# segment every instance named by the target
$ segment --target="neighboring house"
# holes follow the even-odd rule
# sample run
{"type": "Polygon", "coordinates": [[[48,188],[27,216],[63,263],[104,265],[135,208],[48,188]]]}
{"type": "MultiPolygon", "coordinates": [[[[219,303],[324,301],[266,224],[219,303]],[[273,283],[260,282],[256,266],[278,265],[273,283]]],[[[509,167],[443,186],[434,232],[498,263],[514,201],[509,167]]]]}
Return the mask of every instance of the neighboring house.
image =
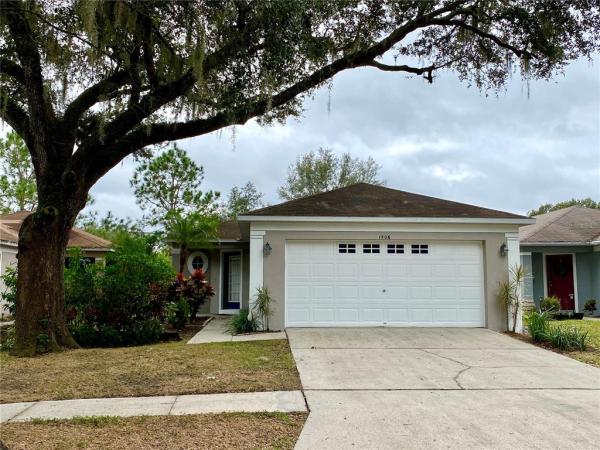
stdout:
{"type": "MultiPolygon", "coordinates": [[[[257,287],[266,286],[274,300],[270,328],[329,326],[432,326],[488,327],[497,330],[507,329],[506,313],[496,298],[498,286],[508,275],[508,267],[519,264],[518,230],[521,225],[533,223],[533,219],[518,215],[367,184],[359,184],[255,210],[222,225],[220,237],[212,249],[195,249],[188,258],[187,270],[206,269],[209,282],[215,287],[216,295],[203,312],[232,313],[252,303],[257,287]]],[[[178,266],[178,250],[173,248],[173,265],[178,266]]]]}
{"type": "Polygon", "coordinates": [[[539,305],[540,299],[553,295],[560,299],[561,309],[583,312],[583,306],[588,299],[595,299],[600,302],[600,210],[573,206],[537,216],[535,224],[521,227],[519,233],[523,266],[530,275],[526,283],[525,292],[539,305]]]}
{"type": "MultiPolygon", "coordinates": [[[[0,275],[4,274],[7,267],[12,266],[16,266],[17,261],[18,235],[22,222],[32,212],[28,211],[21,211],[16,213],[0,215],[0,275]]],[[[72,228],[68,244],[68,248],[81,248],[85,256],[89,262],[96,262],[104,260],[106,252],[111,250],[111,242],[77,228],[72,228]]],[[[5,286],[0,279],[0,292],[3,292],[5,286]]],[[[2,312],[2,307],[0,304],[0,312],[2,312]]]]}

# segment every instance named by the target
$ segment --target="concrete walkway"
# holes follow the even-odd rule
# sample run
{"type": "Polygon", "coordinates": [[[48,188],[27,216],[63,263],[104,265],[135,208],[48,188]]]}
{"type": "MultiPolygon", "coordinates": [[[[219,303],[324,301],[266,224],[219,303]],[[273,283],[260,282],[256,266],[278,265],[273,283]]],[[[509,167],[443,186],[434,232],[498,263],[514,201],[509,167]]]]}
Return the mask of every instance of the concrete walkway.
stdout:
{"type": "Polygon", "coordinates": [[[228,317],[219,316],[215,316],[208,324],[188,341],[187,344],[198,344],[222,342],[239,342],[263,340],[288,339],[285,332],[266,332],[237,335],[233,336],[227,329],[228,317]]]}
{"type": "Polygon", "coordinates": [[[598,448],[597,428],[600,421],[600,369],[486,329],[412,328],[288,329],[290,343],[311,413],[297,443],[296,449],[317,449],[477,448],[512,449],[519,448],[598,448]]]}
{"type": "Polygon", "coordinates": [[[117,416],[121,417],[149,415],[182,415],[233,412],[306,412],[306,404],[301,391],[275,391],[270,392],[236,393],[192,395],[119,398],[87,399],[14,403],[0,405],[0,423],[27,421],[33,419],[67,419],[79,416],[117,416]]]}

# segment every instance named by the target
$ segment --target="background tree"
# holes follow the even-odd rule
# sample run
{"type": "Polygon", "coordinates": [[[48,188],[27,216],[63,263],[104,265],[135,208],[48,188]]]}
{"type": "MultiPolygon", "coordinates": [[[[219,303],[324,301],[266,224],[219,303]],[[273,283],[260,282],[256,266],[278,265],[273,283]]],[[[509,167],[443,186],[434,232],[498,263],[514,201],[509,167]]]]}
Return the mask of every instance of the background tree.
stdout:
{"type": "Polygon", "coordinates": [[[341,155],[334,154],[332,150],[320,148],[317,153],[311,152],[298,157],[295,163],[289,166],[287,178],[285,184],[278,189],[279,196],[283,199],[290,200],[362,182],[380,185],[386,184],[377,177],[381,167],[370,157],[365,160],[353,158],[348,152],[341,155]]]}
{"type": "Polygon", "coordinates": [[[219,220],[217,216],[209,216],[194,212],[187,215],[177,214],[170,216],[165,225],[167,233],[167,240],[179,246],[180,251],[179,262],[179,273],[184,273],[185,263],[189,255],[189,248],[206,248],[210,247],[218,236],[218,232],[219,220]]]}
{"type": "Polygon", "coordinates": [[[578,206],[587,208],[600,209],[600,202],[595,201],[590,197],[583,199],[573,199],[560,202],[553,204],[544,204],[535,209],[528,212],[528,216],[531,217],[566,208],[573,206],[578,206]]]}
{"type": "Polygon", "coordinates": [[[214,213],[217,207],[216,201],[219,197],[219,193],[211,191],[204,193],[200,189],[204,176],[203,167],[198,166],[183,150],[174,145],[170,149],[153,158],[143,159],[137,167],[130,182],[138,204],[145,212],[145,218],[151,226],[163,223],[168,216],[174,214],[186,214],[193,211],[209,214],[214,213]]]}
{"type": "Polygon", "coordinates": [[[69,232],[93,185],[122,159],[151,145],[202,135],[258,117],[262,124],[301,114],[303,99],[343,71],[359,67],[423,76],[431,83],[439,69],[454,69],[461,79],[482,89],[500,89],[518,69],[527,79],[549,79],[576,57],[593,55],[599,46],[600,15],[597,0],[553,0],[488,2],[479,0],[386,0],[367,2],[361,0],[223,1],[104,1],[4,0],[0,2],[0,117],[25,140],[35,169],[39,200],[36,212],[25,220],[20,231],[15,355],[36,354],[38,338],[48,341],[50,350],[76,345],[67,329],[64,312],[63,264],[69,232]]]}
{"type": "Polygon", "coordinates": [[[264,194],[258,191],[253,182],[247,182],[244,186],[240,187],[234,186],[230,191],[227,201],[223,206],[224,212],[224,218],[230,220],[236,219],[238,215],[243,214],[247,212],[264,206],[263,198],[264,194]]]}
{"type": "Polygon", "coordinates": [[[0,140],[0,212],[4,213],[25,210],[33,210],[37,202],[37,192],[34,169],[32,164],[30,155],[26,145],[22,138],[16,132],[12,131],[7,134],[6,138],[0,140]]]}

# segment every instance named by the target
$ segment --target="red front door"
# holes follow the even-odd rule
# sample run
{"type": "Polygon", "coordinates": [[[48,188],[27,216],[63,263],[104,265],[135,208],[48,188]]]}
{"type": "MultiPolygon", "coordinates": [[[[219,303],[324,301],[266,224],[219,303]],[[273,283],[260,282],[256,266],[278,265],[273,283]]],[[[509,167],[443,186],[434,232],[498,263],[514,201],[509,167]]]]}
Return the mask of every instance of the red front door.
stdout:
{"type": "Polygon", "coordinates": [[[572,255],[546,255],[547,270],[548,296],[555,296],[559,298],[560,302],[560,306],[562,310],[574,310],[574,286],[573,263],[572,255]]]}

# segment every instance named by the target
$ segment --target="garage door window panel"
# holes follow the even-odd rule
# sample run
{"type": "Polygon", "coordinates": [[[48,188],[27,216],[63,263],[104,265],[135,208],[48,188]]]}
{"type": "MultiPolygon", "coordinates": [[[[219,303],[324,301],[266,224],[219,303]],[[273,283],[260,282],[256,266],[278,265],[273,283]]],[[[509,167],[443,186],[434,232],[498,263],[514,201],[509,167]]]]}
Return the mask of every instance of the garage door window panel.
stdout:
{"type": "Polygon", "coordinates": [[[380,244],[363,244],[363,253],[366,254],[379,254],[380,252],[380,244]]]}

